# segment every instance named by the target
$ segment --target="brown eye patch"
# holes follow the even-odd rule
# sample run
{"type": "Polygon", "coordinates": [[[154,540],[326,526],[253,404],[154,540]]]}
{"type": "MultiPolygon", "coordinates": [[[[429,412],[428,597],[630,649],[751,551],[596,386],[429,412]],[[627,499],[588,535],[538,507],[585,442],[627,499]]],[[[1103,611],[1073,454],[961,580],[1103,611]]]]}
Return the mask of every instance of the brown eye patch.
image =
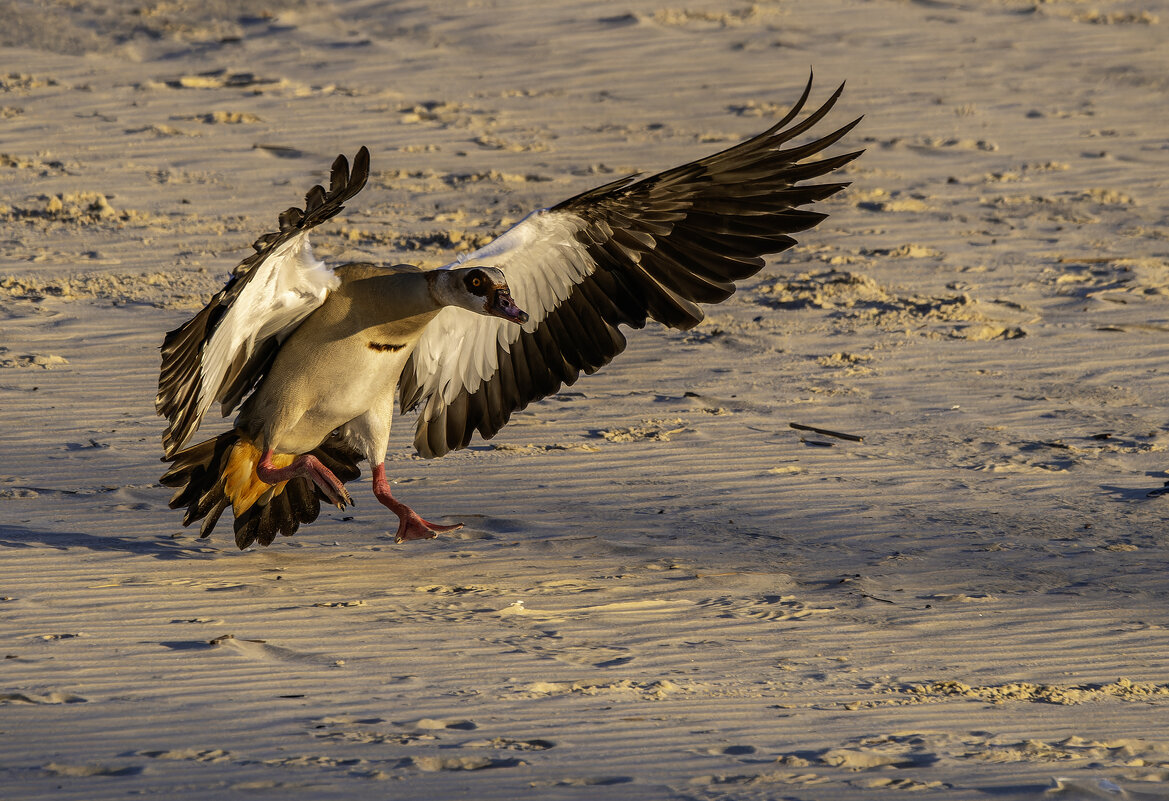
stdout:
{"type": "Polygon", "coordinates": [[[486,295],[491,285],[485,273],[480,270],[472,270],[464,279],[467,288],[469,292],[475,295],[482,296],[486,295]]]}

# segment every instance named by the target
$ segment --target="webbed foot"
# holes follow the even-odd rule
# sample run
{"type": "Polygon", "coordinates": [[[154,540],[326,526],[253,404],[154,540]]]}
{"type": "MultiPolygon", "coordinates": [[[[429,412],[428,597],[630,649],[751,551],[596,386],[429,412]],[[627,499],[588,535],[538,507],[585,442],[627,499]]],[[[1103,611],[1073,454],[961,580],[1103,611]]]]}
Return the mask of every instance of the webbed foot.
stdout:
{"type": "Polygon", "coordinates": [[[462,529],[463,524],[439,525],[426,521],[409,507],[392,496],[389,483],[385,476],[384,463],[375,466],[373,473],[373,491],[378,500],[399,517],[399,526],[394,540],[398,543],[411,540],[434,539],[441,533],[462,529]]]}

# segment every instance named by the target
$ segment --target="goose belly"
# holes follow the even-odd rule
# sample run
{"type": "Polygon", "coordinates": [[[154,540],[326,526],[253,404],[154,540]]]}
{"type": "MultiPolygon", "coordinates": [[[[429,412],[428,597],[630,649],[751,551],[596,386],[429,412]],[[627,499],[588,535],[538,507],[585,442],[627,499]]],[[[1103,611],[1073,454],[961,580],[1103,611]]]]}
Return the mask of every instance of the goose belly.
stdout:
{"type": "Polygon", "coordinates": [[[360,337],[353,340],[337,342],[308,358],[286,359],[278,358],[264,384],[256,394],[269,397],[259,397],[254,408],[263,415],[267,441],[279,453],[303,453],[313,450],[334,430],[374,408],[384,409],[387,416],[392,414],[393,400],[401,372],[413,348],[413,343],[394,348],[360,337]]]}

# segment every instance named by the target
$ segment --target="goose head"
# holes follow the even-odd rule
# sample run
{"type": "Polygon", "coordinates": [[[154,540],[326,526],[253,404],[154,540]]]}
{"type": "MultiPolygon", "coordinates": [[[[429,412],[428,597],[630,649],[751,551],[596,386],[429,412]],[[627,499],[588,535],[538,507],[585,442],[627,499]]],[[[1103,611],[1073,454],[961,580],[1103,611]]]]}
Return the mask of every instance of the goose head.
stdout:
{"type": "Polygon", "coordinates": [[[470,267],[439,271],[434,287],[434,294],[443,306],[453,305],[484,315],[498,317],[519,324],[525,323],[530,316],[518,307],[511,295],[504,274],[496,267],[470,267]]]}

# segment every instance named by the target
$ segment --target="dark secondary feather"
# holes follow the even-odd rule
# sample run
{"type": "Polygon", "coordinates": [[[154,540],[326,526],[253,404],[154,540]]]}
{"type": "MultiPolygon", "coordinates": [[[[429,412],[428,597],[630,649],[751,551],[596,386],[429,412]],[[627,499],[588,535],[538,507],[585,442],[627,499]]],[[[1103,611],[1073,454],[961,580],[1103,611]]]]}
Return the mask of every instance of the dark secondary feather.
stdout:
{"type": "MultiPolygon", "coordinates": [[[[779,253],[796,243],[790,234],[812,228],[827,215],[800,208],[838,192],[848,183],[800,184],[833,171],[859,156],[862,150],[814,161],[803,161],[838,142],[860,119],[807,144],[782,150],[780,146],[812,128],[830,111],[842,92],[843,84],[816,112],[788,128],[806,104],[812,80],[790,112],[767,131],[719,153],[643,179],[631,176],[572,197],[549,210],[574,214],[586,223],[576,236],[597,266],[534,331],[522,333],[509,349],[497,345],[498,371],[471,393],[461,392],[450,404],[420,418],[414,444],[421,455],[433,457],[467,445],[476,429],[485,438],[493,437],[515,411],[576,381],[581,372],[592,374],[624,349],[627,342],[618,325],[642,328],[650,318],[673,328],[690,329],[704,318],[698,303],[718,303],[735,292],[735,282],[752,276],[764,266],[763,254],[779,253]]],[[[403,371],[400,400],[406,410],[425,400],[411,361],[403,371]]]]}
{"type": "MultiPolygon", "coordinates": [[[[162,361],[155,409],[170,422],[162,438],[166,457],[172,457],[200,424],[199,401],[202,353],[223,315],[247,285],[257,266],[291,238],[328,220],[343,209],[343,204],[363,188],[368,177],[369,153],[363,146],[354,157],[352,171],[345,156],[340,156],[332,163],[328,191],[316,184],[306,195],[304,208],[289,208],[279,216],[279,230],[260,237],[252,244],[256,252],[238,265],[229,281],[196,316],[179,328],[168,333],[161,348],[162,361]]],[[[247,361],[233,364],[215,400],[224,404],[224,414],[228,414],[256,384],[275,355],[279,342],[274,338],[266,342],[258,342],[256,350],[247,361]]]]}

